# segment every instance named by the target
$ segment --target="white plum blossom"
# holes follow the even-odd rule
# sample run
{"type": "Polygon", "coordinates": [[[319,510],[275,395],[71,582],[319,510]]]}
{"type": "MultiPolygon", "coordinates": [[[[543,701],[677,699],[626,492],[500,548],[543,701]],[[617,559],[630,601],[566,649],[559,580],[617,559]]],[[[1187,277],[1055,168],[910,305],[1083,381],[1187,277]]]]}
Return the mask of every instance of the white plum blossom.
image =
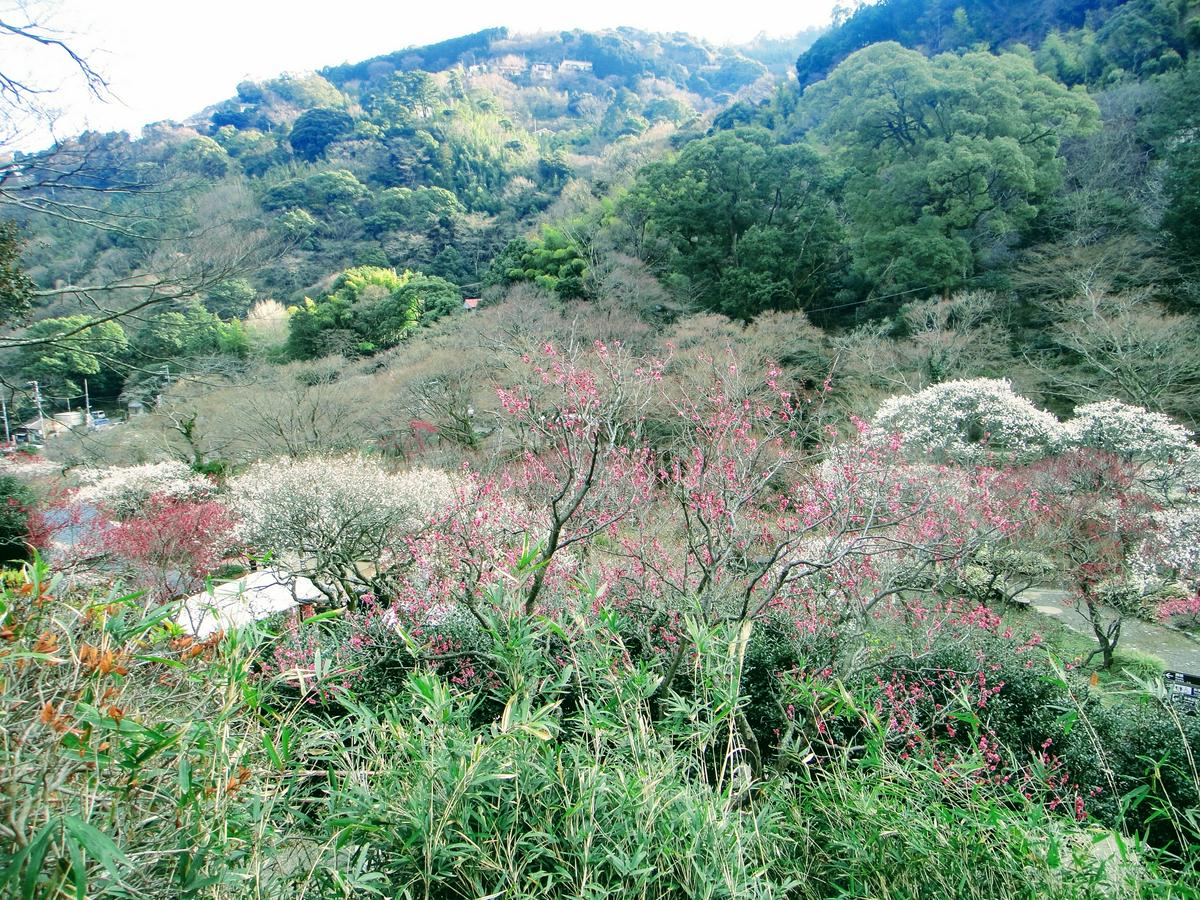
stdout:
{"type": "Polygon", "coordinates": [[[75,494],[76,501],[102,508],[112,516],[121,519],[136,515],[152,495],[183,501],[198,501],[210,499],[216,492],[216,486],[211,480],[192,471],[186,464],[175,460],[128,467],[113,467],[86,471],[80,474],[81,486],[75,494]]]}
{"type": "Polygon", "coordinates": [[[1167,416],[1112,399],[1080,406],[1066,424],[1014,392],[1007,380],[973,379],[936,384],[913,395],[893,397],[882,403],[871,424],[876,435],[898,435],[904,447],[960,463],[979,462],[995,453],[1017,462],[1029,462],[1067,449],[1090,449],[1110,453],[1141,465],[1141,481],[1157,485],[1165,494],[1172,495],[1200,488],[1200,452],[1187,429],[1167,416]]]}
{"type": "Polygon", "coordinates": [[[260,462],[229,483],[230,504],[240,515],[239,537],[255,550],[283,557],[292,570],[309,576],[329,597],[378,587],[378,575],[389,567],[406,536],[421,530],[434,515],[453,500],[454,480],[444,471],[424,468],[391,474],[376,461],[358,456],[314,456],[260,462]]]}
{"type": "Polygon", "coordinates": [[[1200,506],[1188,506],[1180,508],[1163,510],[1154,515],[1154,528],[1150,530],[1134,559],[1134,570],[1143,578],[1158,577],[1165,580],[1180,582],[1194,589],[1200,586],[1200,506]]]}
{"type": "Polygon", "coordinates": [[[34,478],[62,473],[62,465],[39,455],[17,452],[0,457],[0,474],[13,475],[20,478],[34,478]]]}
{"type": "Polygon", "coordinates": [[[241,531],[246,538],[271,550],[300,549],[296,538],[313,531],[332,537],[351,519],[359,520],[361,526],[414,531],[453,498],[454,481],[442,470],[423,468],[390,474],[378,462],[359,456],[311,456],[300,459],[287,458],[256,463],[244,474],[230,481],[231,502],[242,515],[241,531]]]}
{"type": "Polygon", "coordinates": [[[891,397],[882,404],[871,422],[872,428],[877,434],[898,435],[904,447],[959,463],[979,462],[994,454],[1021,462],[1039,459],[1055,451],[1060,444],[1063,428],[1057,418],[1015,393],[1007,380],[978,378],[939,383],[912,395],[891,397]]]}
{"type": "Polygon", "coordinates": [[[1143,465],[1142,480],[1159,484],[1165,494],[1194,490],[1200,485],[1200,450],[1192,440],[1188,430],[1168,416],[1115,400],[1107,400],[1078,407],[1073,418],[1064,425],[1064,446],[1101,450],[1143,465]]]}
{"type": "Polygon", "coordinates": [[[1104,450],[1127,458],[1167,461],[1194,453],[1197,449],[1187,429],[1164,414],[1154,412],[1116,400],[1107,400],[1078,407],[1073,417],[1065,425],[1065,439],[1068,446],[1078,446],[1104,450]]]}

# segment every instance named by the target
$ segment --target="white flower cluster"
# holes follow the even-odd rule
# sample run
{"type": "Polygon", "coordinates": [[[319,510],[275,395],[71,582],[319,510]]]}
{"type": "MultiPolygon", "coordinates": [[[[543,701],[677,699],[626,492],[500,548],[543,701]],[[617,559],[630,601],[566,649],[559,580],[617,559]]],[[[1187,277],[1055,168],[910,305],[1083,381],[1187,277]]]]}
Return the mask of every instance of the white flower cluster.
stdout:
{"type": "Polygon", "coordinates": [[[1200,485],[1200,449],[1193,443],[1188,430],[1167,416],[1113,399],[1077,407],[1074,418],[1064,425],[1063,446],[1093,448],[1146,464],[1143,480],[1160,480],[1166,485],[1187,490],[1200,485]]]}
{"type": "Polygon", "coordinates": [[[368,561],[377,558],[387,541],[417,530],[453,499],[454,482],[444,471],[422,468],[396,474],[388,473],[378,462],[358,456],[314,456],[259,462],[229,484],[231,505],[241,518],[240,536],[256,550],[297,554],[306,557],[334,554],[340,557],[368,561]]]}
{"type": "Polygon", "coordinates": [[[980,461],[994,453],[1019,461],[1029,461],[1053,452],[1060,442],[1063,427],[1056,418],[1015,393],[1007,380],[981,378],[946,382],[931,386],[913,395],[892,397],[881,405],[871,424],[876,435],[898,434],[905,446],[956,462],[967,463],[980,461]]]}
{"type": "Polygon", "coordinates": [[[1087,448],[1104,451],[1144,465],[1141,478],[1146,481],[1161,481],[1177,490],[1200,486],[1200,451],[1185,428],[1167,416],[1112,399],[1080,406],[1066,424],[1015,393],[1007,380],[975,379],[939,383],[912,395],[888,398],[880,407],[871,423],[876,442],[897,434],[903,446],[954,462],[973,464],[993,453],[1016,462],[1028,462],[1069,448],[1087,448]]]}
{"type": "Polygon", "coordinates": [[[77,501],[101,507],[112,516],[121,519],[136,515],[153,494],[180,500],[196,501],[210,499],[217,490],[212,480],[195,473],[184,463],[175,460],[129,467],[110,467],[81,473],[81,486],[75,495],[77,501]]]}
{"type": "Polygon", "coordinates": [[[1140,548],[1134,561],[1134,569],[1143,578],[1157,577],[1194,586],[1200,583],[1200,506],[1187,506],[1182,508],[1163,510],[1155,515],[1155,525],[1140,548]]]}
{"type": "Polygon", "coordinates": [[[0,474],[11,475],[24,478],[32,478],[61,473],[63,468],[61,464],[37,455],[18,452],[4,456],[0,461],[0,474]]]}

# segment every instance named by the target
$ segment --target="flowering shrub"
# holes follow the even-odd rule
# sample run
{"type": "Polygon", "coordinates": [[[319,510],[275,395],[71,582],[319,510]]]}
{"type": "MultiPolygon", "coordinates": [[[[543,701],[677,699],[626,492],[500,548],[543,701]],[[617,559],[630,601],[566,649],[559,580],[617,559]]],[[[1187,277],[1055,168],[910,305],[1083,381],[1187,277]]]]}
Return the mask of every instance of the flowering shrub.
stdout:
{"type": "Polygon", "coordinates": [[[278,678],[300,690],[307,703],[336,702],[348,696],[363,698],[390,697],[400,690],[418,664],[424,662],[447,677],[451,684],[470,689],[491,687],[495,676],[480,662],[486,657],[491,637],[461,604],[432,608],[415,624],[410,617],[402,623],[394,607],[385,607],[370,593],[364,595],[357,606],[328,621],[305,625],[301,618],[313,614],[312,606],[301,606],[300,615],[292,614],[287,619],[281,635],[262,665],[262,675],[278,678]],[[424,656],[414,652],[414,640],[426,649],[424,656]]]}
{"type": "Polygon", "coordinates": [[[1200,489],[1200,449],[1194,444],[1188,431],[1168,416],[1114,400],[1108,400],[1077,407],[1073,418],[1063,427],[1063,442],[1065,447],[1087,448],[1112,454],[1139,465],[1141,480],[1151,482],[1167,497],[1200,489]]]}
{"type": "Polygon", "coordinates": [[[621,524],[653,499],[652,454],[642,432],[644,417],[662,378],[661,364],[654,360],[638,360],[628,355],[618,343],[611,347],[597,340],[589,354],[567,353],[547,343],[538,358],[525,357],[521,384],[497,390],[502,408],[510,416],[522,440],[522,456],[512,472],[520,496],[545,516],[545,531],[540,534],[533,574],[526,595],[525,612],[532,612],[552,570],[556,555],[601,535],[615,536],[621,524]]]}
{"type": "Polygon", "coordinates": [[[1156,611],[1159,621],[1190,629],[1194,629],[1200,626],[1200,594],[1191,596],[1180,596],[1170,597],[1160,603],[1156,611]]]}
{"type": "Polygon", "coordinates": [[[1078,407],[1064,429],[1064,442],[1070,446],[1087,447],[1108,452],[1128,458],[1167,462],[1194,454],[1197,450],[1188,431],[1166,415],[1111,399],[1078,407]]]}
{"type": "Polygon", "coordinates": [[[1188,506],[1157,511],[1152,516],[1153,523],[1140,547],[1134,560],[1134,569],[1145,578],[1157,576],[1168,581],[1177,581],[1194,588],[1200,587],[1200,506],[1188,506]]]}
{"type": "Polygon", "coordinates": [[[404,547],[404,537],[422,530],[430,518],[453,499],[453,479],[446,473],[428,468],[392,474],[377,462],[363,457],[312,456],[301,459],[282,459],[258,463],[229,483],[231,506],[239,512],[238,537],[256,551],[280,555],[294,573],[307,575],[329,598],[352,598],[368,588],[378,595],[390,594],[394,587],[390,577],[404,547]]]}
{"type": "MultiPolygon", "coordinates": [[[[1085,607],[1106,666],[1110,665],[1124,615],[1144,615],[1163,598],[1162,588],[1171,579],[1195,580],[1200,574],[1200,544],[1196,537],[1200,514],[1191,507],[1177,507],[1200,487],[1200,453],[1186,429],[1166,416],[1113,400],[1083,405],[1065,425],[1013,393],[1007,381],[977,379],[936,385],[912,396],[891,398],[881,406],[872,423],[892,448],[917,448],[957,463],[975,466],[998,450],[1017,464],[1030,464],[1031,503],[1044,507],[1040,530],[1043,546],[1064,566],[1081,607],[1085,607]],[[1104,605],[1117,609],[1116,618],[1105,613],[1104,605]],[[1175,510],[1158,508],[1164,503],[1177,505],[1175,510]]],[[[989,591],[1001,582],[975,561],[960,575],[960,587],[977,596],[980,586],[989,591]]],[[[1050,574],[1029,571],[1035,579],[1050,574]]]]}
{"type": "MultiPolygon", "coordinates": [[[[781,677],[782,699],[789,711],[785,744],[808,744],[816,754],[838,754],[842,747],[878,739],[902,760],[927,765],[945,785],[964,785],[973,790],[1008,790],[1079,821],[1096,814],[1105,822],[1118,814],[1111,781],[1105,778],[1090,737],[1058,712],[1073,703],[1067,688],[1053,677],[1036,635],[1022,641],[993,622],[976,625],[961,623],[942,632],[937,646],[919,653],[895,652],[870,669],[853,675],[847,686],[860,702],[831,704],[828,697],[837,693],[826,672],[792,673],[781,677]]],[[[1082,713],[1100,718],[1100,703],[1090,699],[1082,713]]]]}
{"type": "MultiPolygon", "coordinates": [[[[466,472],[451,501],[394,554],[412,561],[390,596],[397,626],[418,640],[422,656],[438,666],[451,658],[471,684],[484,686],[495,673],[469,642],[436,626],[438,621],[467,623],[477,635],[485,622],[538,612],[564,623],[617,612],[631,654],[666,669],[654,697],[665,698],[692,652],[687,621],[760,623],[771,635],[750,642],[763,665],[793,667],[804,654],[816,653],[840,668],[876,619],[912,623],[931,636],[946,623],[995,618],[952,597],[919,599],[937,588],[983,545],[1014,535],[1041,507],[1019,479],[997,469],[918,465],[862,422],[860,438],[833,448],[817,466],[806,443],[812,400],[788,385],[778,367],[744,373],[734,360],[709,362],[709,378],[677,391],[654,361],[633,359],[619,348],[597,344],[590,353],[567,353],[547,345],[539,358],[526,357],[526,380],[499,393],[519,446],[508,465],[492,473],[466,472]],[[667,445],[653,449],[642,432],[645,412],[653,406],[667,445]],[[496,596],[520,601],[497,609],[496,596]]],[[[761,738],[771,707],[765,692],[740,731],[761,738]]]]}
{"type": "Polygon", "coordinates": [[[525,447],[510,466],[490,476],[467,472],[454,501],[405,547],[414,567],[397,587],[397,610],[413,625],[433,606],[484,604],[489,588],[521,568],[525,611],[579,613],[578,579],[588,562],[599,576],[592,614],[601,602],[631,613],[653,631],[641,636],[680,664],[688,650],[671,621],[687,613],[708,621],[759,619],[780,611],[803,633],[835,629],[882,612],[906,586],[927,585],[929,573],[951,568],[983,542],[1013,533],[1038,507],[998,470],[915,466],[863,424],[863,438],[838,448],[823,466],[814,467],[802,442],[810,400],[786,385],[779,369],[745,373],[733,362],[710,366],[711,380],[675,394],[654,362],[631,359],[617,349],[598,344],[590,354],[567,354],[546,346],[543,358],[526,360],[530,377],[522,386],[500,392],[525,447]],[[679,420],[667,449],[655,453],[640,433],[643,412],[653,403],[679,420]]]}
{"type": "Polygon", "coordinates": [[[177,461],[166,461],[129,467],[113,467],[86,471],[81,474],[81,485],[75,496],[76,501],[100,507],[116,519],[124,519],[138,514],[146,503],[153,497],[184,502],[199,502],[212,498],[216,492],[216,485],[209,479],[195,473],[185,464],[177,461]]]}
{"type": "Polygon", "coordinates": [[[1102,656],[1104,669],[1111,667],[1124,618],[1145,612],[1147,592],[1153,590],[1138,573],[1154,561],[1138,557],[1138,549],[1151,547],[1159,505],[1138,480],[1135,466],[1120,456],[1093,449],[1073,449],[1031,467],[1028,474],[1030,484],[1044,500],[1045,510],[1032,533],[1038,545],[1054,559],[1077,605],[1089,621],[1099,647],[1087,658],[1087,665],[1097,655],[1102,656]]]}
{"type": "Polygon", "coordinates": [[[995,454],[1020,462],[1035,460],[1055,451],[1061,439],[1062,425],[1056,418],[1015,393],[1007,380],[981,379],[940,382],[913,395],[893,397],[881,404],[872,421],[873,428],[884,435],[899,434],[905,447],[959,463],[979,462],[995,454]]]}
{"type": "Polygon", "coordinates": [[[11,475],[26,479],[31,479],[62,473],[62,465],[35,453],[18,450],[17,452],[9,453],[0,456],[0,475],[11,475]]]}
{"type": "Polygon", "coordinates": [[[1061,759],[1049,752],[1056,739],[1047,736],[1038,742],[1032,760],[1005,759],[1009,746],[989,723],[988,708],[996,703],[1007,686],[1000,664],[968,666],[965,671],[937,665],[916,664],[911,668],[895,668],[886,680],[877,676],[874,712],[885,723],[887,735],[897,750],[900,760],[922,755],[945,780],[965,779],[980,784],[1016,786],[1031,800],[1035,791],[1050,795],[1044,800],[1052,811],[1065,803],[1078,821],[1085,818],[1084,795],[1089,792],[1071,781],[1061,759]],[[976,749],[982,756],[983,766],[969,767],[962,764],[976,749]],[[1048,770],[1039,774],[1030,767],[1032,761],[1048,770]]]}
{"type": "MultiPolygon", "coordinates": [[[[546,529],[545,517],[530,505],[517,499],[519,481],[512,471],[491,476],[466,470],[452,491],[452,500],[431,518],[428,528],[405,538],[402,552],[411,562],[393,597],[393,610],[408,624],[419,629],[429,616],[443,617],[447,610],[472,609],[495,585],[508,581],[534,538],[546,529]]],[[[574,559],[565,551],[545,567],[544,581],[557,590],[572,575],[574,559]]]]}
{"type": "Polygon", "coordinates": [[[108,554],[127,566],[137,586],[149,590],[155,598],[164,599],[195,591],[231,550],[235,518],[223,504],[214,500],[190,501],[167,495],[152,495],[142,506],[140,515],[126,518],[103,529],[102,546],[108,554]]]}
{"type": "Polygon", "coordinates": [[[885,434],[898,434],[904,446],[960,463],[975,463],[996,452],[1016,462],[1031,462],[1070,448],[1101,451],[1138,464],[1143,481],[1152,482],[1167,496],[1200,489],[1200,451],[1185,428],[1165,415],[1113,399],[1080,406],[1065,424],[1013,392],[1007,380],[973,379],[936,384],[913,395],[889,398],[880,407],[872,421],[873,427],[885,434]]]}

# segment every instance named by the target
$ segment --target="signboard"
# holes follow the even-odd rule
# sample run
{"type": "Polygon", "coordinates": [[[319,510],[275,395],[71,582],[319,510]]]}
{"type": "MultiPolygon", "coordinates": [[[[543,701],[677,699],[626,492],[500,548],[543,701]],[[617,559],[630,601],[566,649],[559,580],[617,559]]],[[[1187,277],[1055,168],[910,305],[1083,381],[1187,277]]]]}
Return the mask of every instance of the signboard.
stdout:
{"type": "Polygon", "coordinates": [[[1163,676],[1169,697],[1185,709],[1192,711],[1200,710],[1200,676],[1171,671],[1165,671],[1163,676]]]}

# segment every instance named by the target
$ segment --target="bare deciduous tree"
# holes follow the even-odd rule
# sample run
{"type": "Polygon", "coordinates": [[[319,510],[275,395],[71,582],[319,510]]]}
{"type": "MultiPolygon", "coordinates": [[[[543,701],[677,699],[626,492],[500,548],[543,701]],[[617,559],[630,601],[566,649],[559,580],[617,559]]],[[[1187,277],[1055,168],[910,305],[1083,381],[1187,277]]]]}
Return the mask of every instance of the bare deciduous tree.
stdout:
{"type": "Polygon", "coordinates": [[[1168,413],[1194,427],[1200,418],[1200,361],[1195,352],[1200,333],[1192,316],[1172,314],[1151,299],[1148,289],[1114,294],[1099,290],[1087,290],[1077,295],[1051,303],[1048,310],[1056,322],[1047,332],[1057,351],[1057,359],[1038,363],[1052,371],[1053,377],[1075,401],[1088,401],[1116,397],[1158,412],[1168,413]]]}
{"type": "MultiPolygon", "coordinates": [[[[35,58],[39,66],[56,57],[77,74],[89,94],[99,99],[105,99],[109,93],[109,84],[106,78],[65,40],[66,36],[47,25],[47,4],[18,0],[0,9],[0,47],[32,54],[39,51],[35,58]]],[[[29,121],[52,122],[54,112],[46,107],[45,101],[56,89],[42,86],[36,75],[24,73],[13,67],[12,56],[5,52],[6,63],[0,70],[0,148],[11,144],[21,136],[29,121]]]]}

